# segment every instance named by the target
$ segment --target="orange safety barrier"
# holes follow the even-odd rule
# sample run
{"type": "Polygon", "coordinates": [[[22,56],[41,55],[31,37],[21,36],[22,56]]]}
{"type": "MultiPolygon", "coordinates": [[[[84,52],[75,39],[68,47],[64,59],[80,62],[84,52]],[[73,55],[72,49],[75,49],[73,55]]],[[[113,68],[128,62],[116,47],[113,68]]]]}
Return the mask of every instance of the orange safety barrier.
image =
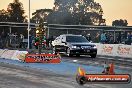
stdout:
{"type": "Polygon", "coordinates": [[[114,69],[114,64],[112,62],[110,65],[109,63],[109,68],[110,66],[108,74],[115,74],[114,69]]]}
{"type": "Polygon", "coordinates": [[[27,54],[25,60],[26,63],[60,63],[61,62],[61,58],[60,55],[56,54],[58,55],[52,54],[27,54]]]}
{"type": "Polygon", "coordinates": [[[130,83],[131,79],[131,76],[128,74],[115,74],[114,69],[114,64],[112,63],[108,66],[110,66],[109,73],[107,74],[86,74],[85,70],[83,68],[79,67],[78,70],[76,77],[76,80],[78,84],[82,85],[86,83],[130,83]]]}
{"type": "Polygon", "coordinates": [[[106,84],[106,82],[110,83],[108,82],[113,83],[121,83],[119,82],[123,83],[127,83],[130,82],[130,75],[126,74],[116,74],[112,75],[108,74],[110,75],[100,74],[86,74],[86,76],[85,76],[87,80],[87,82],[105,82],[106,84]]]}

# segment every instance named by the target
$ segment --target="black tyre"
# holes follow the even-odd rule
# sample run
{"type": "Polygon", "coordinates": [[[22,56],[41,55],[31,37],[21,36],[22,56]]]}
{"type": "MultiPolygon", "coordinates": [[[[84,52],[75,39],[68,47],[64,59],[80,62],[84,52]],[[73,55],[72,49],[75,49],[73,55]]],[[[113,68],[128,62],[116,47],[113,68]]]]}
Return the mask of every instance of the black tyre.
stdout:
{"type": "Polygon", "coordinates": [[[80,54],[75,55],[78,57],[80,57],[80,54]]]}
{"type": "Polygon", "coordinates": [[[93,54],[89,56],[93,57],[91,58],[96,58],[96,54],[93,54]]]}
{"type": "Polygon", "coordinates": [[[71,52],[70,48],[67,48],[66,54],[68,55],[66,56],[70,56],[68,57],[73,56],[71,53],[71,52]]]}
{"type": "Polygon", "coordinates": [[[84,85],[86,82],[86,78],[82,76],[78,76],[77,75],[76,80],[79,85],[84,85]]]}

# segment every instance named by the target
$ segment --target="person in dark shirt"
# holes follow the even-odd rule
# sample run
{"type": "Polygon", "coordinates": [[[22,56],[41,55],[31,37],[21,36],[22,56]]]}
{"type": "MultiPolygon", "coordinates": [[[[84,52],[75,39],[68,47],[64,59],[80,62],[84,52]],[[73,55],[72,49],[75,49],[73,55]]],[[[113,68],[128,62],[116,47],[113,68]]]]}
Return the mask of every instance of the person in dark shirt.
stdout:
{"type": "Polygon", "coordinates": [[[90,34],[87,34],[86,39],[90,42],[91,42],[91,38],[90,34]]]}
{"type": "Polygon", "coordinates": [[[130,45],[131,45],[131,35],[128,31],[127,38],[127,44],[130,45]]]}
{"type": "Polygon", "coordinates": [[[1,48],[5,48],[6,46],[6,40],[7,34],[4,32],[2,32],[1,37],[1,41],[2,45],[1,43],[1,48]]]}

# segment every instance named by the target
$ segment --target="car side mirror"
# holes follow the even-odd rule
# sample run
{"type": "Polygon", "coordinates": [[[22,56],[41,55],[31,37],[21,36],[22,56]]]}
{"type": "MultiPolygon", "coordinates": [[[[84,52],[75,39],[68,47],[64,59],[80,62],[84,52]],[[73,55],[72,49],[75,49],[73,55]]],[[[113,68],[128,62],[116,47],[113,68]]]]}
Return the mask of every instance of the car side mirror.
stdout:
{"type": "Polygon", "coordinates": [[[62,40],[61,42],[67,44],[66,41],[62,40]]]}
{"type": "Polygon", "coordinates": [[[62,43],[67,43],[64,41],[62,41],[62,43]]]}
{"type": "Polygon", "coordinates": [[[62,40],[61,41],[62,43],[66,43],[66,41],[62,40]]]}

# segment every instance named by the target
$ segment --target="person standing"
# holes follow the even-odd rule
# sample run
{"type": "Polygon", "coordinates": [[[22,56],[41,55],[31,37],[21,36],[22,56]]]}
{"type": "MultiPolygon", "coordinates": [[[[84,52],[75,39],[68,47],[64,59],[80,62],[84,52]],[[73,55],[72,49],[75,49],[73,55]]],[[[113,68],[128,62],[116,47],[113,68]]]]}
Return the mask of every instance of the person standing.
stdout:
{"type": "Polygon", "coordinates": [[[104,71],[103,69],[102,73],[107,74],[109,73],[109,68],[110,68],[107,62],[105,60],[104,65],[104,71]]]}
{"type": "Polygon", "coordinates": [[[101,35],[101,43],[104,43],[102,44],[106,43],[106,35],[104,31],[101,35]]]}
{"type": "Polygon", "coordinates": [[[127,44],[130,45],[131,45],[131,35],[128,31],[127,38],[127,44]]]}
{"type": "Polygon", "coordinates": [[[95,43],[99,43],[100,41],[99,42],[100,38],[100,33],[99,35],[98,31],[95,37],[95,43]]]}
{"type": "Polygon", "coordinates": [[[6,38],[7,36],[5,32],[3,31],[1,35],[1,40],[2,44],[1,47],[4,48],[5,48],[6,42],[6,38]]]}

